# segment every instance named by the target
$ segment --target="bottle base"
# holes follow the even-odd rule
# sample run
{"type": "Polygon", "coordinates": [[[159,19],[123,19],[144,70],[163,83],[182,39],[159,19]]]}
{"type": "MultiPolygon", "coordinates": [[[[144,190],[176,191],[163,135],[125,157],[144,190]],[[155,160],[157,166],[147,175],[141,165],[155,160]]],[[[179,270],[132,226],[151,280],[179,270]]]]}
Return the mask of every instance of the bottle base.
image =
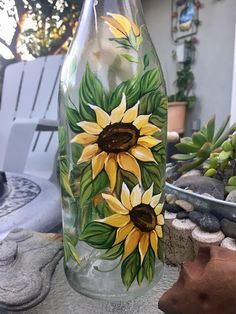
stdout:
{"type": "MultiPolygon", "coordinates": [[[[153,279],[152,283],[149,284],[145,279],[140,287],[135,280],[127,292],[122,282],[120,274],[120,267],[119,267],[111,272],[99,271],[97,265],[90,265],[90,268],[74,270],[66,266],[65,269],[65,273],[68,281],[70,285],[74,290],[83,295],[90,298],[108,301],[113,302],[128,301],[144,295],[152,288],[156,285],[163,275],[164,271],[164,267],[162,263],[157,263],[155,270],[155,275],[153,279]]],[[[99,268],[104,267],[104,260],[99,267],[99,268]]]]}

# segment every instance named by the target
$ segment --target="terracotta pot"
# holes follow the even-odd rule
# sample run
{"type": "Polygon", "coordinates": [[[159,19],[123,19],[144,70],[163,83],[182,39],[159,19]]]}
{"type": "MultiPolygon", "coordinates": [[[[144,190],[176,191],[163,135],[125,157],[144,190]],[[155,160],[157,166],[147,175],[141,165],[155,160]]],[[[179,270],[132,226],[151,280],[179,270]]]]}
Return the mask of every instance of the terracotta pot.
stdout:
{"type": "Polygon", "coordinates": [[[169,102],[168,105],[168,131],[170,132],[174,131],[180,134],[183,133],[184,133],[185,128],[186,108],[187,103],[185,102],[169,102]]]}

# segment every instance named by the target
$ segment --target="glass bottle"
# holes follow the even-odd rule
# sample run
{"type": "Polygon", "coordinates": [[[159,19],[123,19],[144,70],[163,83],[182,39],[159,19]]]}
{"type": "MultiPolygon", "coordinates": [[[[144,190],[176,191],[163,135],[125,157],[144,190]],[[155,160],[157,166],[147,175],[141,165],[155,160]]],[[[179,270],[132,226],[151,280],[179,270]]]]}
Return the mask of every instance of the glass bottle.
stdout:
{"type": "Polygon", "coordinates": [[[119,300],[126,300],[143,294],[159,280],[163,272],[163,228],[164,222],[163,213],[166,149],[167,100],[164,81],[160,64],[146,27],[140,0],[85,0],[76,35],[64,62],[61,76],[60,93],[60,125],[59,129],[60,151],[60,176],[62,191],[65,263],[65,271],[69,282],[74,289],[86,296],[114,301],[119,300]]]}

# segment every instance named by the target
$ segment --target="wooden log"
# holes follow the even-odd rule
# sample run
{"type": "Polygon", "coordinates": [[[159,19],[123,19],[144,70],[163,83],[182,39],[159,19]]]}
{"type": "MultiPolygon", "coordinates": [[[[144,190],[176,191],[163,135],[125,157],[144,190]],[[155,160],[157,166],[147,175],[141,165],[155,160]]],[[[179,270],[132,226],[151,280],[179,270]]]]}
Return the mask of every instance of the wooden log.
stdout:
{"type": "Polygon", "coordinates": [[[172,241],[172,232],[173,228],[172,227],[172,223],[176,217],[176,215],[177,214],[166,211],[165,212],[165,216],[164,235],[165,253],[166,264],[172,264],[172,260],[175,260],[174,255],[174,247],[172,241]]]}

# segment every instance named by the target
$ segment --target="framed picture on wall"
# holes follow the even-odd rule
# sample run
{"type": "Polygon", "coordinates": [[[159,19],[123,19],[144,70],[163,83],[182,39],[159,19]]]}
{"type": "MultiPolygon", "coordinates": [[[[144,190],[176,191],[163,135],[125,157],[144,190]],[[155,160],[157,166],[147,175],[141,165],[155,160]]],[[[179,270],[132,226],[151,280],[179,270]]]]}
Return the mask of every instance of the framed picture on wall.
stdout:
{"type": "Polygon", "coordinates": [[[172,37],[174,41],[177,41],[184,38],[197,34],[199,22],[198,15],[198,8],[197,1],[193,0],[172,0],[172,37]]]}

